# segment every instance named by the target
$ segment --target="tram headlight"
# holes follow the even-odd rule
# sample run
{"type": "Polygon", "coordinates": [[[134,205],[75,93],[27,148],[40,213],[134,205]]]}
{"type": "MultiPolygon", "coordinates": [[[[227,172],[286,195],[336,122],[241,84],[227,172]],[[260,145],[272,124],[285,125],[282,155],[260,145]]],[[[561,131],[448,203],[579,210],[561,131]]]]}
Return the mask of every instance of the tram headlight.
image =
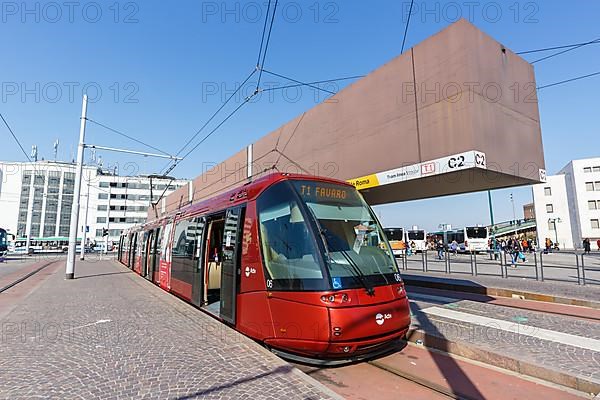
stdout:
{"type": "Polygon", "coordinates": [[[404,287],[403,285],[399,285],[397,289],[397,293],[400,295],[404,294],[404,287]]]}

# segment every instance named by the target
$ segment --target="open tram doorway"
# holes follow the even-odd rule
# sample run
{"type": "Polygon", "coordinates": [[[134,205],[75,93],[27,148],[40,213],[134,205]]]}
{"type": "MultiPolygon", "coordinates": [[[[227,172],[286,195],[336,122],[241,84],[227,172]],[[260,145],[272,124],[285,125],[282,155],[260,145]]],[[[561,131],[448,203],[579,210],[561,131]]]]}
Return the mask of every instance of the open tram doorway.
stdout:
{"type": "Polygon", "coordinates": [[[235,304],[237,293],[237,279],[240,271],[239,260],[239,247],[241,235],[243,209],[239,207],[227,210],[224,214],[212,216],[207,219],[205,240],[204,283],[204,299],[205,309],[210,313],[230,323],[235,325],[235,304]]]}

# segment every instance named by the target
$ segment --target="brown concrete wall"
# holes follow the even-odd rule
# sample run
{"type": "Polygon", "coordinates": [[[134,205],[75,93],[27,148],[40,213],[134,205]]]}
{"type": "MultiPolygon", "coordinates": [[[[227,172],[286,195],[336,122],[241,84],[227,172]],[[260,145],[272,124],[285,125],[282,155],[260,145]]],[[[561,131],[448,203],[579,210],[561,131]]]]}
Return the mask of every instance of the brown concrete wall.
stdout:
{"type": "MultiPolygon", "coordinates": [[[[253,146],[253,174],[258,175],[275,171],[306,173],[346,180],[477,149],[486,154],[489,173],[478,171],[470,175],[450,173],[443,175],[435,185],[430,178],[393,184],[365,191],[366,199],[377,204],[537,182],[544,163],[534,72],[532,66],[466,21],[461,20],[421,43],[338,93],[334,96],[260,139],[253,146]]],[[[217,193],[244,179],[246,174],[230,174],[247,161],[245,149],[194,180],[194,201],[217,193]]],[[[177,208],[182,194],[177,192],[168,198],[169,209],[177,208]]]]}

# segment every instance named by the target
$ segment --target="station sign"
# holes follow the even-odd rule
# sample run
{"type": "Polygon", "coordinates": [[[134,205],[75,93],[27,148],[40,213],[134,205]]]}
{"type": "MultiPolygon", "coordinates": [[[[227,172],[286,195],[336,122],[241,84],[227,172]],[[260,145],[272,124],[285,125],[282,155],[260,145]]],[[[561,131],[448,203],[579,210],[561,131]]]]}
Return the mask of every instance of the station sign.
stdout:
{"type": "Polygon", "coordinates": [[[360,190],[401,182],[433,176],[473,168],[487,169],[487,163],[485,153],[473,150],[458,154],[444,157],[437,159],[400,167],[394,169],[373,174],[346,181],[360,190]]]}

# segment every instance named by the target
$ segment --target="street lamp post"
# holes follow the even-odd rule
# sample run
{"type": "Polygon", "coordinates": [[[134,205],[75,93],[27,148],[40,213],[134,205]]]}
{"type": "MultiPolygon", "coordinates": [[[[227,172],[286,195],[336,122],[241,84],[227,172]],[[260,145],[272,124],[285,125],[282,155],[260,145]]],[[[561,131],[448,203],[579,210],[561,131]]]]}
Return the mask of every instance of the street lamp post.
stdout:
{"type": "Polygon", "coordinates": [[[550,218],[549,217],[548,222],[553,224],[554,229],[555,233],[555,245],[558,245],[558,238],[557,227],[557,223],[560,223],[561,221],[562,220],[558,217],[556,218],[550,218]]]}
{"type": "MultiPolygon", "coordinates": [[[[77,156],[76,172],[74,186],[74,191],[70,224],[68,254],[66,266],[66,279],[74,279],[74,271],[76,255],[76,242],[77,238],[80,206],[81,185],[83,168],[83,162],[85,143],[85,135],[87,116],[87,107],[88,99],[86,94],[83,98],[82,112],[80,126],[80,135],[77,156]]],[[[83,242],[80,246],[84,246],[83,242]]]]}

